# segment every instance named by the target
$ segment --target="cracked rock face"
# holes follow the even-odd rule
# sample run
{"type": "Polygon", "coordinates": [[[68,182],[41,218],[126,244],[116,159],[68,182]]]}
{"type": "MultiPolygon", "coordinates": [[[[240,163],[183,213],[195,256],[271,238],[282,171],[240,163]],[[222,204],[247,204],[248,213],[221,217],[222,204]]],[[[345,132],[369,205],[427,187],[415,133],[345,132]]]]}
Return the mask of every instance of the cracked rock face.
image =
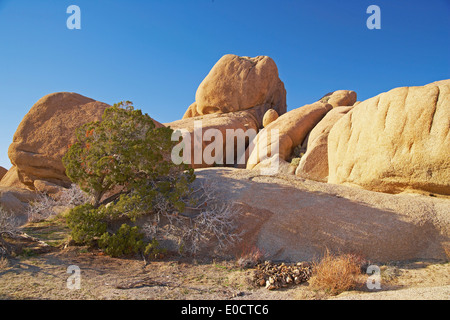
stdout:
{"type": "Polygon", "coordinates": [[[331,129],[328,137],[329,183],[354,185],[379,192],[397,193],[405,191],[415,191],[450,195],[450,80],[444,80],[418,87],[400,87],[378,95],[360,103],[339,120],[331,129]]]}

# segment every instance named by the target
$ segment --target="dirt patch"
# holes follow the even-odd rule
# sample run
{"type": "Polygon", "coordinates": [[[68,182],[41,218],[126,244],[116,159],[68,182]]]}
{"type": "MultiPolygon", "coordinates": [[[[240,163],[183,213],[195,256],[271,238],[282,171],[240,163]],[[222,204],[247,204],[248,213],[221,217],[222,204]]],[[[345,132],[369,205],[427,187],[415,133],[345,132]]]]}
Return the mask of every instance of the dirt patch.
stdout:
{"type": "Polygon", "coordinates": [[[313,290],[307,282],[275,290],[269,290],[256,284],[255,277],[258,267],[240,268],[235,260],[193,259],[174,254],[168,255],[161,260],[146,262],[138,257],[126,259],[113,258],[105,255],[100,250],[92,250],[85,247],[67,246],[67,229],[57,221],[29,225],[24,229],[35,239],[43,240],[51,245],[44,248],[38,243],[24,237],[21,243],[14,243],[17,249],[13,257],[0,259],[0,299],[35,299],[66,300],[70,299],[87,300],[129,300],[133,299],[144,300],[218,300],[249,299],[253,300],[340,299],[450,299],[450,263],[441,261],[415,261],[392,263],[379,266],[381,289],[369,290],[366,285],[368,274],[361,279],[361,284],[357,289],[334,296],[324,291],[313,290]],[[70,266],[74,266],[80,273],[79,289],[73,288],[71,281],[75,274],[70,271],[70,266]]]}
{"type": "Polygon", "coordinates": [[[417,298],[448,299],[450,286],[450,267],[449,263],[414,262],[382,267],[381,290],[369,290],[363,286],[356,291],[346,292],[336,297],[310,289],[308,283],[277,290],[270,290],[256,286],[253,281],[253,273],[255,269],[239,269],[233,261],[201,261],[179,257],[171,257],[161,261],[152,261],[147,264],[137,259],[118,259],[105,256],[100,252],[80,252],[80,250],[64,250],[26,257],[19,257],[3,262],[0,271],[0,299],[137,299],[176,300],[193,299],[205,300],[250,299],[254,300],[273,299],[327,299],[332,298],[355,299],[402,299],[417,298]],[[80,289],[68,289],[68,280],[73,274],[68,272],[68,267],[74,265],[80,268],[80,289]],[[433,295],[419,295],[425,289],[433,295]]]}

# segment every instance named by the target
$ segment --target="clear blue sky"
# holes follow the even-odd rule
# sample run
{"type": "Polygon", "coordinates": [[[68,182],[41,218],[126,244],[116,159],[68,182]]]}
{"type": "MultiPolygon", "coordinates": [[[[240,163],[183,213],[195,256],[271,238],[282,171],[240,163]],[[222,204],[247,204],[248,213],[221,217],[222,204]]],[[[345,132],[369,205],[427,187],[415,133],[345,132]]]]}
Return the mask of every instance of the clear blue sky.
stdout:
{"type": "Polygon", "coordinates": [[[228,53],[248,56],[267,55],[274,58],[287,91],[288,110],[313,102],[328,92],[340,89],[356,90],[360,101],[399,86],[423,85],[435,81],[450,78],[450,0],[348,0],[344,1],[318,0],[314,1],[288,0],[99,0],[0,0],[0,166],[11,167],[6,151],[22,118],[39,98],[52,92],[65,91],[75,92],[110,104],[123,100],[131,100],[139,108],[160,122],[168,122],[180,119],[189,105],[193,102],[197,87],[218,59],[228,53]],[[81,7],[81,30],[70,30],[66,28],[67,8],[71,3],[81,7]],[[381,30],[370,30],[366,27],[367,7],[373,3],[381,8],[381,30]]]}

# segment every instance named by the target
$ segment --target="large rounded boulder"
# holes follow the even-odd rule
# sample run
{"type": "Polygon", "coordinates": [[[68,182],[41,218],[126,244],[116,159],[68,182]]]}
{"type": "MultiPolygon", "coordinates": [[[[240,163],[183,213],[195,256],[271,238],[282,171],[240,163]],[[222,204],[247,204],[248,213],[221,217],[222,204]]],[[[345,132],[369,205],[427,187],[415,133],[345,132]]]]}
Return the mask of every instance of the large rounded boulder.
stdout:
{"type": "MultiPolygon", "coordinates": [[[[191,156],[190,164],[195,168],[209,167],[217,164],[244,167],[249,154],[246,150],[251,141],[263,124],[264,115],[269,111],[281,115],[286,112],[286,91],[283,83],[279,78],[277,66],[271,58],[266,56],[258,56],[254,58],[244,57],[229,54],[222,57],[214,66],[199,86],[196,93],[196,101],[189,106],[181,120],[164,124],[175,130],[183,131],[190,136],[189,140],[192,142],[189,148],[191,156]],[[204,139],[203,135],[209,129],[219,130],[222,143],[218,151],[217,162],[207,162],[203,160],[204,150],[208,153],[212,146],[211,139],[204,139]],[[202,128],[197,131],[198,135],[194,134],[195,124],[201,122],[202,128]],[[201,139],[196,148],[193,142],[201,139]],[[244,147],[239,146],[240,141],[244,147]],[[235,137],[239,142],[235,143],[235,137]],[[195,157],[196,153],[200,157],[195,157]]],[[[219,143],[218,140],[214,140],[215,144],[219,143]]]]}
{"type": "Polygon", "coordinates": [[[188,109],[183,118],[187,118],[214,113],[226,113],[252,109],[252,108],[261,109],[260,121],[262,122],[262,118],[267,110],[274,109],[280,115],[286,112],[286,92],[283,82],[280,80],[277,67],[273,59],[267,56],[258,56],[253,58],[227,54],[220,59],[214,66],[199,86],[196,93],[196,101],[188,109]]]}
{"type": "Polygon", "coordinates": [[[1,186],[22,186],[29,189],[35,190],[34,184],[37,179],[63,186],[69,185],[70,181],[65,174],[65,169],[62,163],[62,158],[68,149],[69,145],[74,142],[76,129],[85,123],[93,121],[100,120],[104,111],[109,105],[75,93],[61,92],[47,95],[37,101],[25,116],[14,134],[13,141],[8,150],[8,155],[13,165],[10,173],[1,182],[1,186]]]}
{"type": "Polygon", "coordinates": [[[397,193],[405,191],[422,192],[450,195],[450,80],[445,80],[422,86],[396,88],[359,103],[333,126],[328,137],[328,151],[329,173],[328,183],[352,185],[375,191],[397,193]]]}

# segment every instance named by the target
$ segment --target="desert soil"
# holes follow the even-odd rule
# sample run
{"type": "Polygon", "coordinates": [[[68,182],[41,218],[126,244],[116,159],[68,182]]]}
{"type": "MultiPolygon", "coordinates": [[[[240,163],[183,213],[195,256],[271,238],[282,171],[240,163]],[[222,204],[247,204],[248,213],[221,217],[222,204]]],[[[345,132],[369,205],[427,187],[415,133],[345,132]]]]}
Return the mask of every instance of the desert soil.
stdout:
{"type": "Polygon", "coordinates": [[[262,300],[367,299],[441,299],[448,300],[450,296],[450,263],[442,261],[425,261],[393,262],[381,265],[381,290],[369,290],[366,285],[366,278],[362,279],[360,288],[334,296],[312,289],[307,282],[302,284],[282,289],[268,290],[253,283],[253,268],[243,269],[238,267],[235,260],[218,260],[182,257],[177,254],[168,255],[162,259],[146,262],[138,258],[113,258],[105,255],[100,251],[74,246],[66,246],[67,230],[57,223],[29,225],[24,231],[33,236],[41,239],[52,245],[43,251],[42,247],[31,242],[22,245],[20,252],[13,257],[0,259],[0,299],[35,299],[64,300],[69,299],[88,300],[145,299],[168,300],[216,300],[241,299],[262,300]],[[68,279],[74,274],[66,272],[72,264],[80,268],[80,289],[68,289],[68,279]]]}

